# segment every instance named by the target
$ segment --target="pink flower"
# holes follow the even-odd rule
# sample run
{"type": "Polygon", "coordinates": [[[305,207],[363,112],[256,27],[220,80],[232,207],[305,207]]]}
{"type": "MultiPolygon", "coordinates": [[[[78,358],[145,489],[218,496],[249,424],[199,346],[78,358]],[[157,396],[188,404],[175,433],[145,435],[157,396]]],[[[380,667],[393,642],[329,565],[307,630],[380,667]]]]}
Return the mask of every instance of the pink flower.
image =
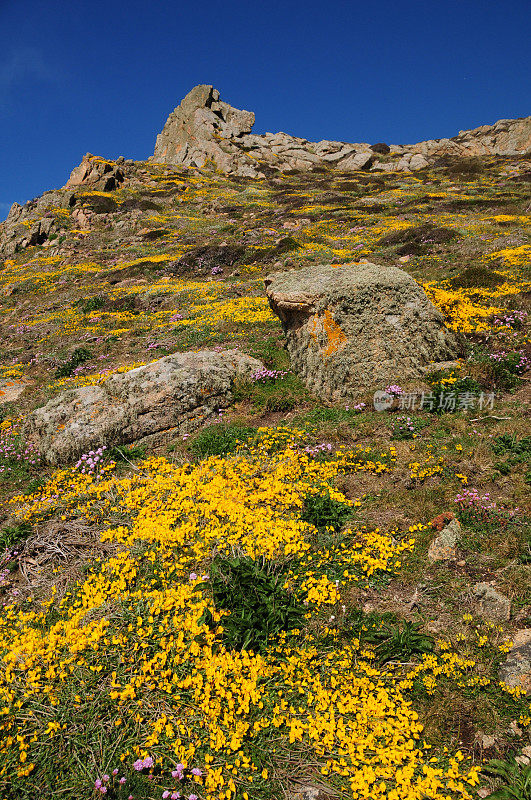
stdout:
{"type": "Polygon", "coordinates": [[[200,768],[195,767],[195,768],[192,769],[191,772],[194,776],[201,776],[202,772],[200,768]]]}
{"type": "Polygon", "coordinates": [[[133,763],[133,767],[136,771],[140,771],[144,768],[144,764],[143,760],[139,759],[133,763]]]}
{"type": "Polygon", "coordinates": [[[162,794],[162,798],[165,800],[170,797],[170,792],[167,790],[165,790],[162,794]]]}
{"type": "Polygon", "coordinates": [[[98,789],[102,786],[102,781],[99,779],[97,779],[94,784],[94,786],[97,790],[98,789]]]}
{"type": "Polygon", "coordinates": [[[120,784],[122,785],[126,783],[126,779],[125,777],[121,777],[119,781],[120,784]]]}

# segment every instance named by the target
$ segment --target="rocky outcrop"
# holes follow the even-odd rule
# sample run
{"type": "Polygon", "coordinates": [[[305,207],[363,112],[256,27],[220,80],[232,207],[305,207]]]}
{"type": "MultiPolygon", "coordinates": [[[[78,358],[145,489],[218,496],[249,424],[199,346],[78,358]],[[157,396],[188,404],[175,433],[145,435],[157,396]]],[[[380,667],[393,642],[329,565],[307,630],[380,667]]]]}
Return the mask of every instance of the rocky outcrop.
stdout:
{"type": "Polygon", "coordinates": [[[37,198],[29,201],[23,206],[14,202],[5,221],[0,224],[0,255],[10,256],[28,247],[36,245],[42,245],[61,229],[64,216],[56,214],[58,210],[63,209],[67,210],[69,216],[73,192],[49,191],[37,198]]]}
{"type": "Polygon", "coordinates": [[[445,326],[442,314],[433,306],[420,286],[405,272],[395,267],[385,267],[363,261],[357,263],[334,266],[319,266],[272,274],[265,279],[266,291],[271,307],[282,323],[293,368],[302,377],[313,392],[330,401],[354,398],[371,388],[381,388],[390,382],[402,382],[422,378],[427,368],[436,370],[438,362],[447,362],[457,357],[461,348],[457,336],[445,326]]]}
{"type": "Polygon", "coordinates": [[[170,114],[162,131],[158,136],[152,161],[167,164],[201,168],[209,164],[227,174],[252,177],[268,174],[273,171],[311,170],[317,168],[335,168],[346,171],[371,170],[394,171],[416,171],[429,165],[430,161],[441,156],[509,155],[526,152],[531,148],[531,117],[514,120],[501,120],[493,125],[462,132],[451,139],[431,140],[412,145],[358,144],[325,140],[313,142],[283,133],[251,134],[256,115],[252,112],[239,110],[222,101],[218,91],[211,85],[199,85],[189,92],[178,107],[170,114]]]}
{"type": "Polygon", "coordinates": [[[67,183],[63,189],[46,192],[22,206],[17,203],[13,204],[5,221],[0,224],[0,255],[9,256],[35,245],[51,245],[53,240],[65,232],[65,227],[71,214],[71,221],[78,230],[89,230],[91,226],[91,218],[94,213],[111,213],[119,208],[113,197],[102,196],[98,193],[109,192],[120,187],[125,178],[126,170],[125,163],[112,162],[86,153],[80,165],[73,170],[67,183]]]}
{"type": "Polygon", "coordinates": [[[98,191],[108,192],[117,189],[124,180],[124,171],[122,166],[118,164],[88,153],[83,158],[81,163],[73,169],[67,182],[64,189],[70,189],[82,186],[88,188],[98,191]]]}
{"type": "Polygon", "coordinates": [[[26,432],[48,463],[54,464],[71,461],[83,453],[102,445],[127,444],[149,436],[173,430],[175,434],[194,430],[231,402],[232,384],[237,375],[247,376],[264,367],[259,361],[235,350],[222,352],[204,351],[192,353],[176,353],[144,366],[110,377],[99,385],[82,387],[62,393],[29,416],[26,425],[26,432]]]}

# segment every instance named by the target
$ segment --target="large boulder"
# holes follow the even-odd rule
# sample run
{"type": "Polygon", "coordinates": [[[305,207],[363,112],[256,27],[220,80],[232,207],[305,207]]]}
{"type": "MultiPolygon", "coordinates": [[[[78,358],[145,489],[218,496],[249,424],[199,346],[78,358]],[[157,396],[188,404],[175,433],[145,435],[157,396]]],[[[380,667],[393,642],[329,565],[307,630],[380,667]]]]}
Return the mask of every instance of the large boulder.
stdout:
{"type": "Polygon", "coordinates": [[[427,370],[436,369],[438,363],[454,360],[461,352],[460,339],[445,326],[443,315],[433,306],[420,286],[405,272],[395,267],[386,267],[362,261],[357,263],[334,266],[319,266],[272,274],[265,279],[266,291],[271,307],[282,323],[293,368],[305,381],[312,391],[327,400],[352,399],[371,388],[381,388],[391,382],[403,382],[422,378],[427,370]]]}
{"type": "Polygon", "coordinates": [[[177,353],[124,373],[113,375],[100,384],[63,392],[44,406],[35,410],[27,419],[26,432],[48,462],[54,464],[71,460],[95,447],[129,443],[174,429],[176,433],[194,430],[231,402],[233,381],[238,375],[247,376],[264,367],[261,362],[235,350],[222,352],[204,351],[192,353],[177,353]]]}

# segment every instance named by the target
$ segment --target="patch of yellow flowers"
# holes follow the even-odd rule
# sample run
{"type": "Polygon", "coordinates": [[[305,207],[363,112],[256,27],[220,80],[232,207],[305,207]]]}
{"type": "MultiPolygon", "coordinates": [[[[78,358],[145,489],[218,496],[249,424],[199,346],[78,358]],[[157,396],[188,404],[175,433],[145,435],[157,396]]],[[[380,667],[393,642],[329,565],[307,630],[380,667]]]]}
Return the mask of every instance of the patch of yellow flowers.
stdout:
{"type": "Polygon", "coordinates": [[[338,475],[347,470],[381,471],[390,468],[390,459],[361,460],[355,451],[343,451],[328,460],[315,460],[301,449],[302,432],[262,430],[256,444],[229,457],[210,457],[196,464],[174,465],[164,458],[148,458],[133,475],[121,476],[110,467],[98,478],[63,469],[36,496],[16,499],[19,519],[38,520],[52,512],[84,518],[103,527],[102,539],[116,544],[114,555],[95,563],[84,579],[59,601],[52,598],[35,606],[6,606],[1,614],[2,672],[0,683],[0,788],[28,792],[43,786],[51,758],[58,785],[67,780],[71,797],[87,796],[100,764],[73,772],[64,748],[84,755],[97,736],[126,769],[135,758],[153,757],[156,768],[166,772],[178,764],[202,764],[201,800],[272,797],[268,773],[255,753],[267,754],[266,764],[294,749],[311,761],[346,797],[399,800],[429,798],[470,797],[470,788],[478,783],[477,770],[464,763],[460,753],[442,762],[430,757],[421,737],[422,727],[401,686],[363,657],[357,640],[342,648],[319,648],[319,633],[291,632],[264,653],[228,651],[222,644],[223,615],[197,587],[215,552],[278,560],[288,566],[287,586],[304,601],[317,626],[321,608],[333,608],[351,581],[365,581],[400,568],[400,554],[413,548],[414,539],[397,540],[378,531],[348,531],[342,543],[316,550],[309,547],[314,528],[299,518],[306,494],[327,490],[335,500],[355,506],[333,485],[338,475]],[[212,611],[215,629],[198,622],[205,608],[212,611]]]}

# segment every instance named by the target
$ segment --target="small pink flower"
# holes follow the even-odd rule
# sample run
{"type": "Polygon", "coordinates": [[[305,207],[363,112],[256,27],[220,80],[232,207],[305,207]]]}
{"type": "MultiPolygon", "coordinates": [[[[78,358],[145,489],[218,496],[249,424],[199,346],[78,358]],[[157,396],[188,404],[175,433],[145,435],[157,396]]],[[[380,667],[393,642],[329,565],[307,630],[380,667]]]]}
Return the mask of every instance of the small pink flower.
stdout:
{"type": "Polygon", "coordinates": [[[194,776],[201,776],[202,772],[200,768],[195,767],[195,768],[192,769],[191,772],[194,776]]]}
{"type": "Polygon", "coordinates": [[[170,797],[170,792],[167,790],[165,790],[162,794],[162,798],[165,800],[170,797]]]}
{"type": "Polygon", "coordinates": [[[99,779],[97,779],[94,784],[94,786],[97,790],[98,789],[102,786],[102,781],[99,779]]]}

